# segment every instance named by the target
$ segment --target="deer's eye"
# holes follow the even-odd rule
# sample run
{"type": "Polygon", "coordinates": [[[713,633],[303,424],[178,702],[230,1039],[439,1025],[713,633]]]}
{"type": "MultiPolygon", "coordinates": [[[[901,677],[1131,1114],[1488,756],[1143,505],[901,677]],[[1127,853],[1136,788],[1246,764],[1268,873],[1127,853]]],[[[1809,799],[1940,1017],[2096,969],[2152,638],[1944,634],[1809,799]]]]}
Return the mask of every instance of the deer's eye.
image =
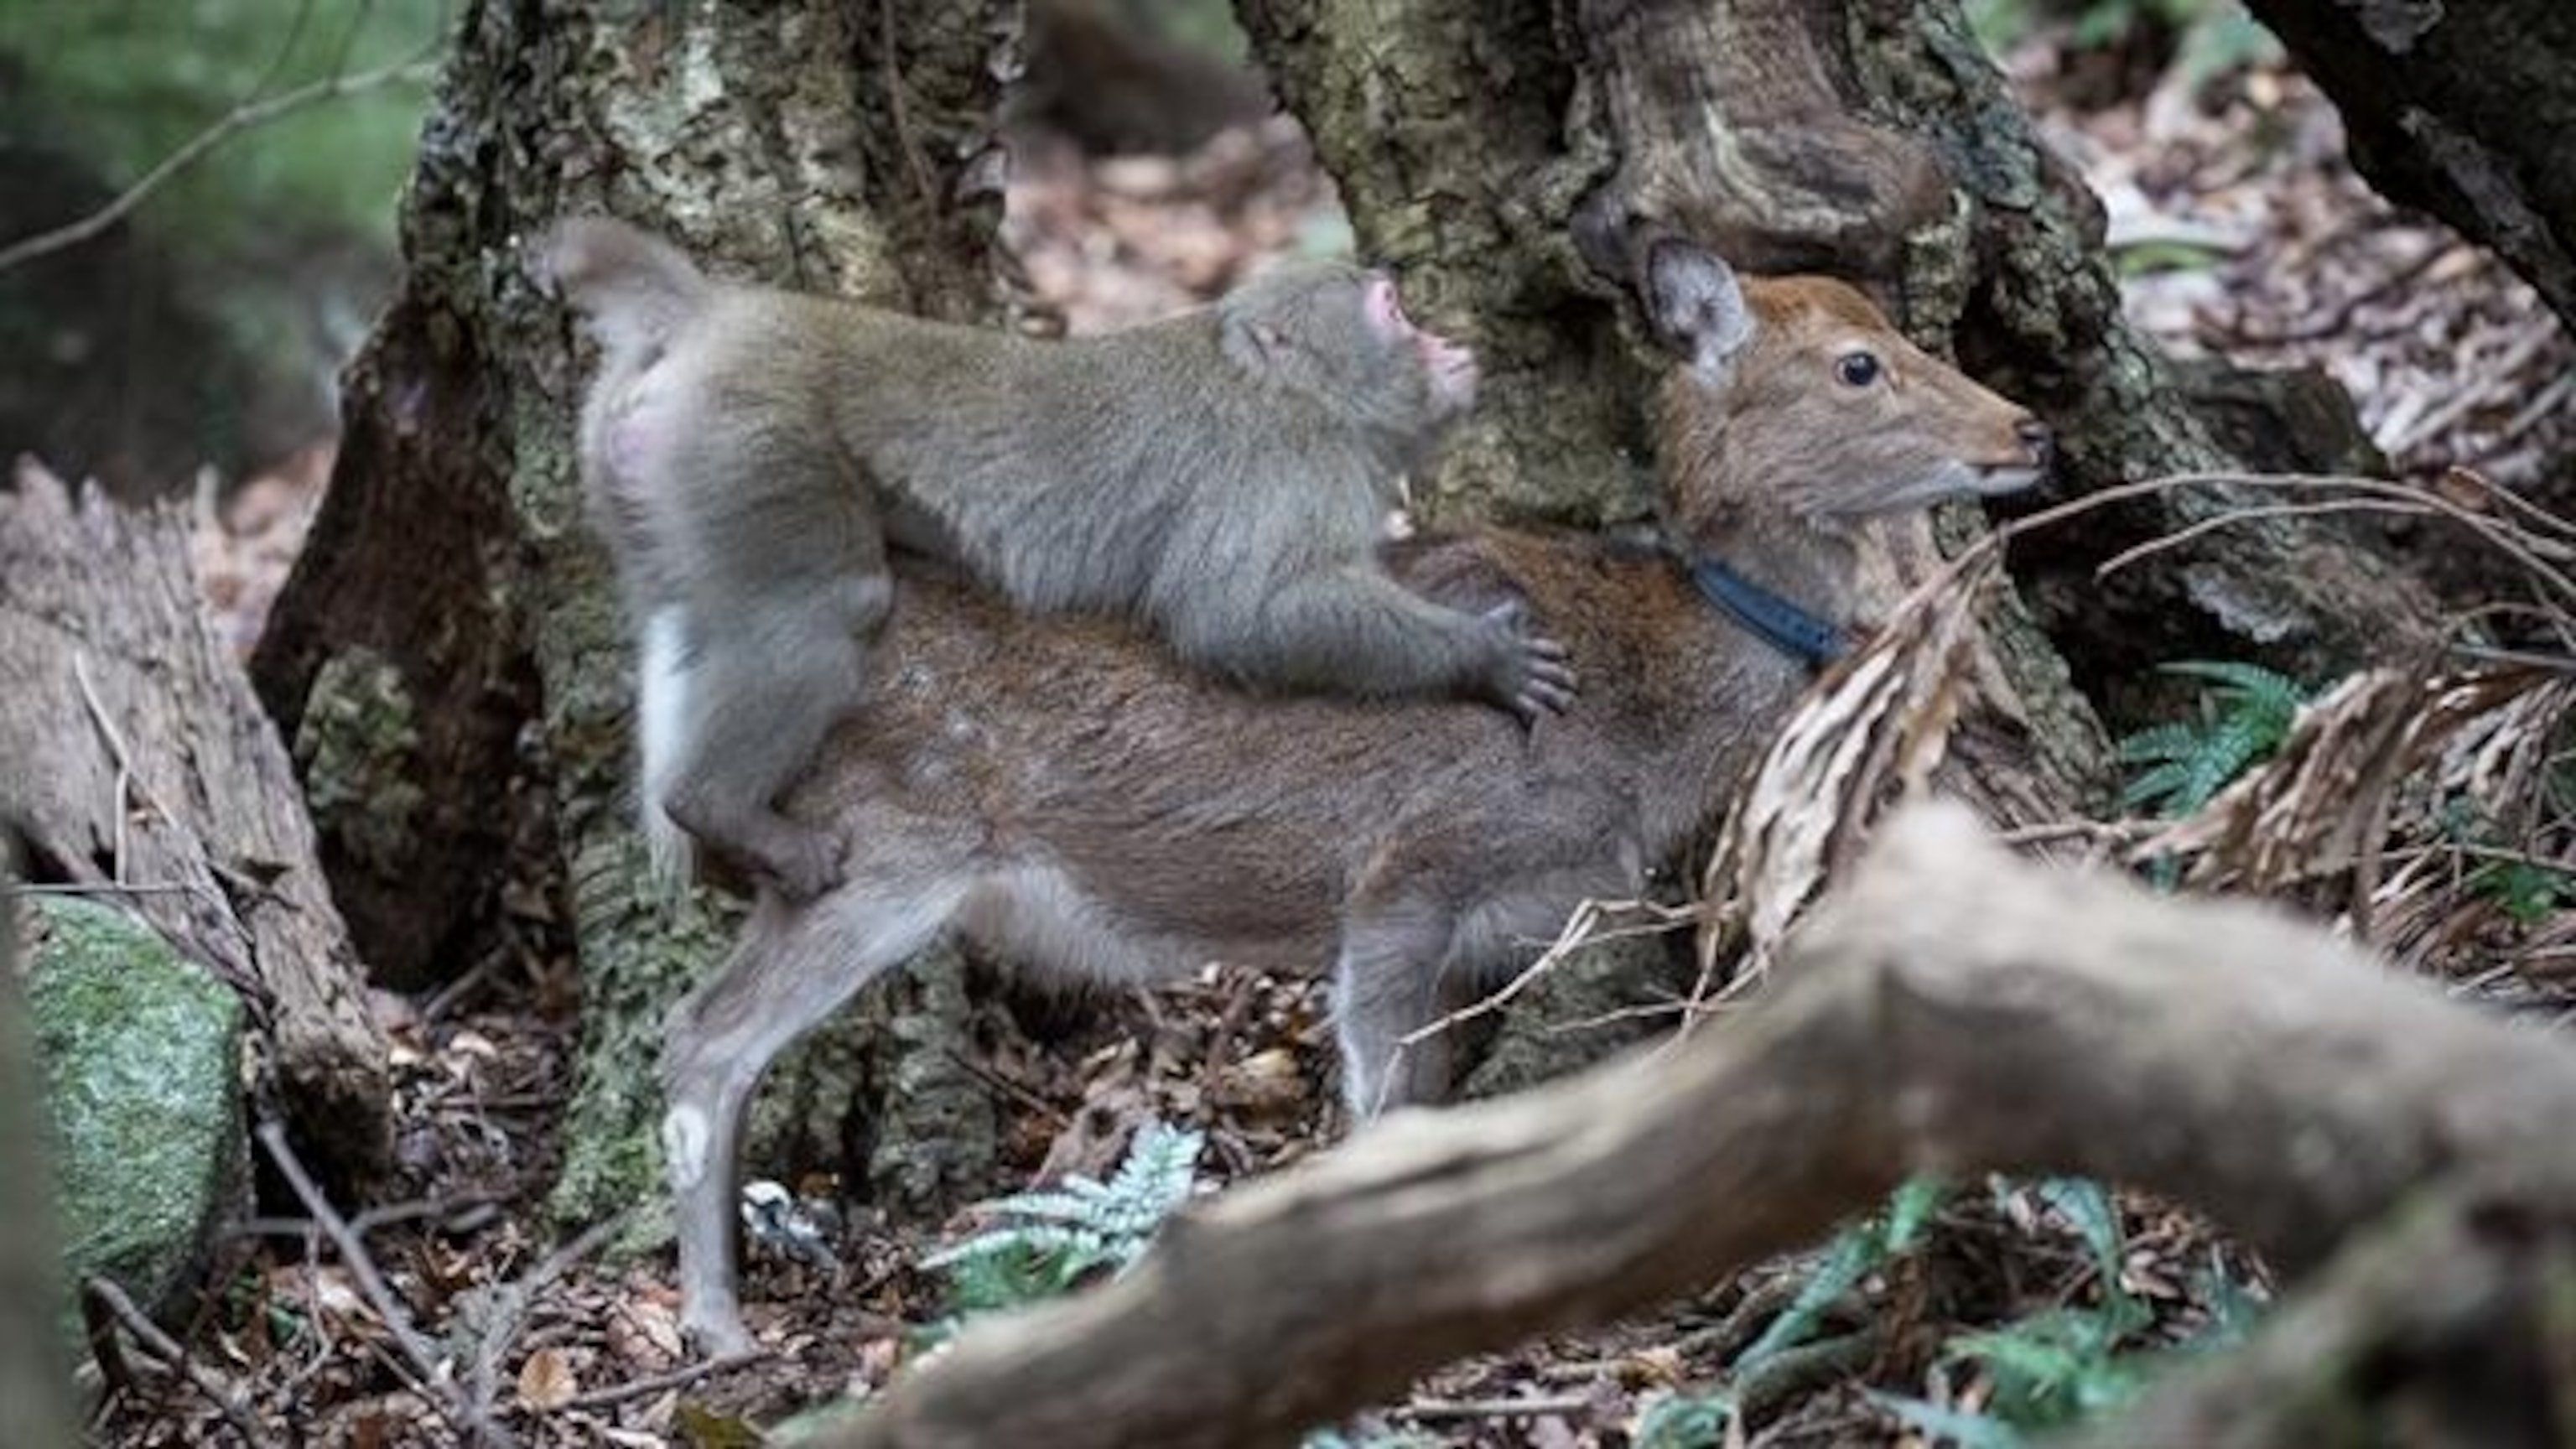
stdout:
{"type": "Polygon", "coordinates": [[[1882,364],[1874,354],[1865,350],[1857,350],[1844,354],[1835,360],[1835,372],[1839,382],[1854,388],[1864,388],[1877,381],[1882,374],[1882,364]]]}

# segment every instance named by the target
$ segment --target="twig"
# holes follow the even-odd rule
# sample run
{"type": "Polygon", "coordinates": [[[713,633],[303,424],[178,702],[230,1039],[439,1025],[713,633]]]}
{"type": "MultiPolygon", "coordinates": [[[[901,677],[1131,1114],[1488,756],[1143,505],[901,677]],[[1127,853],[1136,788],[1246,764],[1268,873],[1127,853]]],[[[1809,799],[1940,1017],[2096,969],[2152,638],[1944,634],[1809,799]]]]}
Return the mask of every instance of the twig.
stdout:
{"type": "MultiPolygon", "coordinates": [[[[1046,1118],[1052,1126],[1060,1130],[1071,1123],[1071,1116],[1060,1107],[1050,1102],[1025,1085],[1010,1078],[987,1064],[974,1060],[951,1045],[942,1051],[953,1064],[989,1087],[1011,1097],[1025,1108],[1046,1118]]],[[[1153,1010],[1149,1000],[1148,1011],[1153,1010]]]]}
{"type": "Polygon", "coordinates": [[[146,792],[132,782],[134,774],[130,752],[122,734],[104,706],[89,675],[86,651],[75,650],[71,661],[74,678],[93,723],[104,738],[117,771],[114,783],[112,880],[123,883],[128,856],[128,803],[159,811],[146,792]]]}
{"type": "Polygon", "coordinates": [[[1575,1413],[1589,1408],[1594,1401],[1586,1395],[1560,1395],[1544,1397],[1506,1398],[1463,1400],[1418,1400],[1397,1409],[1396,1414],[1422,1423],[1498,1419],[1575,1413]]]}
{"type": "MultiPolygon", "coordinates": [[[[237,100],[236,105],[253,103],[266,93],[282,76],[312,17],[315,0],[299,0],[295,12],[266,69],[257,81],[237,100]]],[[[368,6],[359,7],[359,15],[362,19],[368,6]]]]}
{"type": "Polygon", "coordinates": [[[1467,1005],[1447,1012],[1438,1018],[1399,1037],[1387,1064],[1387,1077],[1374,1108],[1384,1107],[1386,1095],[1394,1090],[1405,1054],[1430,1038],[1501,1009],[1578,948],[1595,940],[1599,922],[1609,910],[1639,906],[1638,902],[1601,902],[1586,898],[1575,907],[1557,938],[1541,955],[1498,989],[1467,1005]]]}
{"type": "MultiPolygon", "coordinates": [[[[369,1208],[347,1219],[352,1232],[362,1237],[384,1227],[428,1219],[442,1219],[464,1211],[506,1202],[514,1195],[482,1190],[469,1190],[452,1195],[419,1199],[369,1208]]],[[[322,1230],[317,1222],[308,1218],[253,1217],[234,1221],[226,1231],[235,1237],[312,1237],[322,1230]]]]}
{"type": "MultiPolygon", "coordinates": [[[[2429,492],[2382,480],[2343,475],[2306,475],[2196,474],[2175,476],[2158,482],[2179,485],[2223,484],[2284,489],[2310,487],[2344,488],[2368,497],[2415,505],[2456,521],[2555,589],[2563,600],[2576,601],[2576,582],[2539,558],[2530,547],[2512,537],[2515,531],[2498,521],[2429,492]]],[[[2186,532],[2252,515],[2258,510],[2243,510],[2193,524],[2186,532]]],[[[2478,475],[2461,470],[2464,476],[2484,482],[2478,475]]],[[[2492,496],[2508,496],[2498,489],[2492,496]]],[[[2552,520],[2564,528],[2564,520],[2552,520]]]]}
{"type": "Polygon", "coordinates": [[[774,1350],[762,1348],[686,1365],[677,1369],[578,1394],[566,1401],[562,1406],[565,1411],[592,1410],[611,1406],[671,1389],[681,1388],[717,1373],[762,1363],[774,1357],[774,1350]]]}
{"type": "MultiPolygon", "coordinates": [[[[2443,403],[2421,414],[2409,428],[2386,445],[2384,452],[2393,457],[2404,454],[2458,422],[2486,399],[2473,389],[2462,388],[2443,403]]],[[[2528,329],[2485,371],[2488,378],[2510,378],[2560,334],[2554,318],[2528,329]]]]}
{"type": "MultiPolygon", "coordinates": [[[[2576,583],[2535,556],[2530,547],[2515,541],[2508,527],[2432,493],[2383,480],[2350,475],[2201,472],[2165,475],[2111,486],[2014,520],[1975,541],[1917,588],[1915,598],[1948,588],[1957,577],[2022,535],[2038,532],[2098,508],[2184,487],[2230,486],[2267,489],[2344,488],[2367,496],[2417,504],[2460,523],[2572,599],[2576,599],[2576,583]]],[[[2454,469],[2453,478],[2482,488],[2503,507],[2535,522],[2546,532],[2565,534],[2572,524],[2467,470],[2454,469]]],[[[2556,539],[2533,539],[2557,552],[2563,551],[2556,539]]],[[[2245,516],[2241,511],[2220,516],[2228,521],[2245,516]]]]}
{"type": "MultiPolygon", "coordinates": [[[[264,1449],[274,1442],[251,1411],[246,1391],[235,1381],[198,1361],[141,1312],[119,1285],[102,1277],[92,1277],[83,1284],[83,1302],[91,1311],[94,1338],[99,1330],[98,1315],[104,1314],[127,1332],[169,1372],[184,1380],[208,1400],[252,1449],[264,1449]]],[[[102,1372],[109,1372],[107,1364],[102,1362],[102,1372]]]]}
{"type": "Polygon", "coordinates": [[[406,60],[354,75],[334,75],[259,101],[239,105],[175,150],[116,197],[80,219],[19,240],[0,249],[0,272],[95,238],[125,218],[162,186],[237,134],[313,105],[395,83],[429,81],[436,72],[426,59],[442,47],[443,34],[406,60]]]}
{"type": "Polygon", "coordinates": [[[1787,1310],[1805,1289],[1807,1275],[1784,1271],[1748,1289],[1740,1301],[1716,1322],[1690,1331],[1669,1345],[1682,1358],[1695,1358],[1705,1354],[1731,1361],[1765,1329],[1771,1321],[1787,1310]]]}
{"type": "Polygon", "coordinates": [[[478,1415],[488,1417],[496,1408],[500,1383],[500,1365],[524,1329],[529,1310],[542,1291],[578,1261],[598,1249],[626,1226],[627,1214],[619,1213],[595,1224],[555,1248],[531,1270],[514,1281],[488,1289],[482,1299],[491,1305],[490,1316],[475,1336],[474,1367],[469,1377],[472,1407],[478,1415]]]}
{"type": "Polygon", "coordinates": [[[896,59],[897,32],[894,0],[879,0],[882,79],[894,140],[914,184],[925,218],[938,213],[937,193],[924,158],[910,128],[902,78],[896,59]]]}
{"type": "Polygon", "coordinates": [[[438,1410],[471,1442],[513,1443],[509,1435],[464,1396],[453,1379],[442,1373],[427,1341],[420,1336],[398,1298],[391,1291],[358,1235],[334,1208],[286,1141],[284,1124],[273,1120],[261,1123],[254,1136],[343,1260],[360,1292],[386,1326],[425,1401],[438,1410]]]}
{"type": "Polygon", "coordinates": [[[2341,499],[2307,503],[2289,503],[2251,507],[2209,517],[2128,548],[2096,566],[2094,573],[2097,580],[2224,527],[2274,518],[2303,517],[2352,513],[2380,513],[2418,517],[2431,515],[2435,510],[2420,503],[2369,499],[2341,499]]]}

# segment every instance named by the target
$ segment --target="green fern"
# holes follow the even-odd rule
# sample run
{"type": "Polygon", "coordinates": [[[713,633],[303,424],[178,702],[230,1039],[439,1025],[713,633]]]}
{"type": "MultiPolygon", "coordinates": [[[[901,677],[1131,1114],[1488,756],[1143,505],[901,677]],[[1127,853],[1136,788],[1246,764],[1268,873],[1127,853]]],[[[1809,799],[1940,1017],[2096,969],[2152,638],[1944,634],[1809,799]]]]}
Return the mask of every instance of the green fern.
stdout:
{"type": "Polygon", "coordinates": [[[1739,1374],[1808,1340],[1821,1325],[1825,1313],[1870,1275],[1881,1271],[1912,1250],[1946,1195],[1946,1186],[1936,1177],[1916,1176],[1899,1185],[1884,1211],[1846,1226],[1824,1250],[1819,1266],[1809,1275],[1790,1304],[1737,1359],[1733,1368],[1739,1374]]]}
{"type": "Polygon", "coordinates": [[[1633,1439],[1634,1449],[1715,1449],[1724,1444],[1737,1415],[1733,1396],[1720,1392],[1694,1394],[1675,1392],[1652,1399],[1638,1416],[1633,1439]]]}
{"type": "Polygon", "coordinates": [[[922,1260],[922,1267],[949,1272],[952,1305],[960,1314],[1014,1307],[1059,1295],[1098,1270],[1122,1271],[1144,1252],[1161,1226],[1196,1188],[1196,1164],[1204,1143],[1203,1134],[1150,1120],[1140,1127],[1123,1162],[1107,1183],[1071,1175],[1059,1187],[1016,1194],[986,1204],[997,1225],[922,1260]]]}
{"type": "MultiPolygon", "coordinates": [[[[2211,1307],[2211,1320],[2192,1340],[2162,1349],[2140,1341],[2156,1318],[2151,1308],[2121,1286],[2119,1274],[2126,1249],[2115,1202],[2107,1188],[2088,1178],[2053,1178],[2033,1185],[2035,1194],[2077,1231],[2095,1260],[2101,1288],[2096,1301],[2044,1311],[1998,1327],[1955,1335],[1940,1352],[1947,1361],[1976,1364],[1989,1389],[1980,1410],[1965,1410],[1898,1395],[1872,1394],[1877,1405],[1928,1437],[1973,1449],[2021,1449],[2034,1433],[2073,1425],[2129,1403],[2161,1367],[2240,1342],[2259,1306],[2245,1288],[2214,1269],[2201,1276],[2193,1296],[2211,1307]]],[[[1996,1192],[2012,1190],[1998,1178],[1996,1192]]]]}
{"type": "Polygon", "coordinates": [[[2124,808],[2148,810],[2170,818],[2185,817],[2205,806],[2246,769],[2276,752],[2288,737],[2307,694],[2295,680],[2261,666],[2239,661],[2185,661],[2162,666],[2163,672],[2208,681],[2213,687],[2201,697],[2199,721],[2159,724],[2124,737],[2116,747],[2122,764],[2146,767],[2130,779],[2121,795],[2124,808]]]}

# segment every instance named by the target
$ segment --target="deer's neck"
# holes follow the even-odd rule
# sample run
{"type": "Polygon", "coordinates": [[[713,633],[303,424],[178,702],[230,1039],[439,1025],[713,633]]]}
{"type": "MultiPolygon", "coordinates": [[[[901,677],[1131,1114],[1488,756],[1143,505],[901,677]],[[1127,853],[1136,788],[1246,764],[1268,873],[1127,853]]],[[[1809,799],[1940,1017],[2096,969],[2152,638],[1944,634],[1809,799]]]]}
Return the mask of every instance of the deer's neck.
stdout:
{"type": "Polygon", "coordinates": [[[1682,520],[1679,542],[1699,587],[1710,603],[1755,637],[1812,669],[1840,653],[1861,619],[1859,551],[1851,534],[1823,530],[1811,521],[1793,516],[1774,501],[1724,502],[1701,517],[1682,520]]]}

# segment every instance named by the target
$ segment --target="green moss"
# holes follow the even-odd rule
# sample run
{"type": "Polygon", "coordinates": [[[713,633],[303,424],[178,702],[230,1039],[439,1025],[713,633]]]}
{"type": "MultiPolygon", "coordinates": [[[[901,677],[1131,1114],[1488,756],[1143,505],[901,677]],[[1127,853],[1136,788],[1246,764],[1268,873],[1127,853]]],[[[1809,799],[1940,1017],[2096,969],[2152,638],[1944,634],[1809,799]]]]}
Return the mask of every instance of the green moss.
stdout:
{"type": "Polygon", "coordinates": [[[187,961],[156,933],[120,911],[84,900],[39,896],[32,917],[36,938],[26,984],[54,1131],[67,1277],[73,1284],[96,1274],[115,1280],[146,1306],[164,1303],[187,1279],[207,1226],[234,1206],[248,1178],[239,1078],[245,1013],[233,992],[187,961]]]}
{"type": "Polygon", "coordinates": [[[295,755],[313,816],[358,863],[379,873],[394,873],[415,854],[415,823],[428,802],[417,781],[424,777],[416,706],[397,667],[366,649],[353,649],[328,659],[315,676],[295,743],[295,755]]]}

